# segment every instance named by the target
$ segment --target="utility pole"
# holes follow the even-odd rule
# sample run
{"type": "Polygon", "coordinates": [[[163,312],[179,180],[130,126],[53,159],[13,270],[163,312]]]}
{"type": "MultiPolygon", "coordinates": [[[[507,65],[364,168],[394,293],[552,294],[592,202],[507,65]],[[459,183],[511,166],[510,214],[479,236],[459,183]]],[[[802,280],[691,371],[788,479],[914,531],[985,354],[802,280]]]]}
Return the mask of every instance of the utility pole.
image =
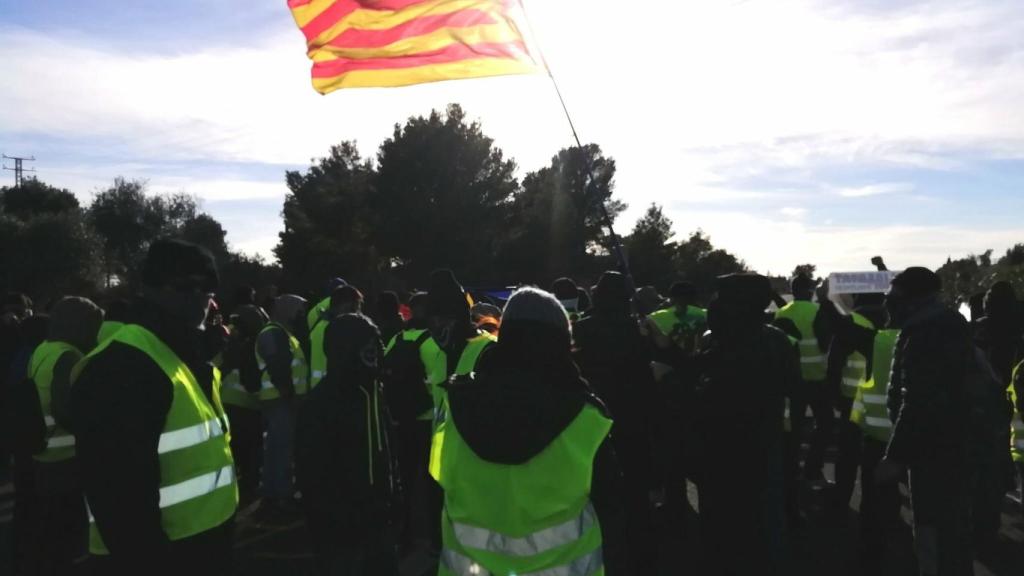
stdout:
{"type": "Polygon", "coordinates": [[[35,160],[34,156],[30,157],[14,157],[3,154],[2,157],[3,160],[14,160],[14,167],[8,167],[4,161],[3,166],[3,170],[10,170],[15,172],[15,187],[20,187],[24,180],[23,172],[35,172],[35,169],[25,169],[22,162],[27,161],[34,162],[35,160]]]}

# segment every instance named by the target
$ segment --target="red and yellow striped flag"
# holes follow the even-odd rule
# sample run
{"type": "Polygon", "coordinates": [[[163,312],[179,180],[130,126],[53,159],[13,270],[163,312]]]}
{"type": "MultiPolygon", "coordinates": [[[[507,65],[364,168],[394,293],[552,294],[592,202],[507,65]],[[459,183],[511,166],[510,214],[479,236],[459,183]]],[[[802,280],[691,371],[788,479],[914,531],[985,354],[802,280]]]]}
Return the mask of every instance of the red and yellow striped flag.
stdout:
{"type": "Polygon", "coordinates": [[[539,68],[509,12],[518,0],[287,0],[294,19],[306,37],[309,57],[313,61],[312,78],[314,89],[323,94],[342,88],[359,87],[390,87],[445,80],[537,72],[539,68]]]}

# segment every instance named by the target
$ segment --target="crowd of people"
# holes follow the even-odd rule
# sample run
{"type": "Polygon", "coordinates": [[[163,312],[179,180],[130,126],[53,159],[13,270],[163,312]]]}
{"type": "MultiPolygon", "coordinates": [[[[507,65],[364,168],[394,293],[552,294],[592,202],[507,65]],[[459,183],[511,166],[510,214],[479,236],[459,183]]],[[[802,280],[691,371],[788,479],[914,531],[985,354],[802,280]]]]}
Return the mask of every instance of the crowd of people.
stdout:
{"type": "Polygon", "coordinates": [[[939,276],[919,266],[895,274],[889,292],[830,299],[827,286],[803,274],[791,279],[791,299],[779,295],[765,276],[738,273],[719,278],[714,293],[705,295],[681,278],[663,299],[653,287],[635,289],[628,274],[609,270],[589,289],[561,277],[549,290],[522,286],[500,301],[475,300],[450,270],[435,271],[422,292],[373,294],[370,307],[360,289],[334,277],[319,299],[284,293],[258,301],[254,288],[241,288],[223,309],[214,299],[219,280],[215,262],[204,249],[174,239],[150,245],[136,299],[101,303],[68,295],[36,315],[28,298],[14,293],[5,298],[0,361],[4,370],[4,440],[15,462],[17,574],[231,574],[235,517],[244,509],[259,523],[304,519],[317,573],[327,575],[651,575],[665,571],[656,511],[687,507],[688,485],[697,486],[701,575],[790,574],[792,534],[806,522],[800,504],[801,487],[814,483],[827,493],[828,515],[846,517],[860,475],[860,556],[867,573],[877,573],[887,561],[887,535],[900,521],[901,483],[911,494],[915,553],[920,575],[972,575],[974,553],[997,538],[1004,499],[1024,474],[1024,318],[1011,284],[995,282],[983,297],[978,317],[968,320],[942,298],[939,276]],[[824,465],[834,451],[834,474],[824,465]]]}

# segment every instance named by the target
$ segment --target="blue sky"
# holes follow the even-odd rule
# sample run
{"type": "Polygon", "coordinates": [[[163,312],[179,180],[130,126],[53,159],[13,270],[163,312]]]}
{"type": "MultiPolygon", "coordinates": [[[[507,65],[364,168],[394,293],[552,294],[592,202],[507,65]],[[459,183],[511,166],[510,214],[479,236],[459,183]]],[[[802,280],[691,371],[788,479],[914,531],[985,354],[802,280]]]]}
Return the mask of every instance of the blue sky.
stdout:
{"type": "MultiPolygon", "coordinates": [[[[526,1],[548,59],[559,78],[584,140],[597,142],[618,161],[617,194],[631,206],[618,225],[626,233],[649,202],[663,204],[681,238],[698,227],[762,272],[786,272],[809,260],[824,270],[860,270],[878,252],[895,266],[938,265],[947,258],[1024,241],[1024,6],[1018,0],[960,1],[781,0],[652,2],[623,14],[621,2],[594,0],[526,1]]],[[[525,172],[543,166],[558,149],[570,144],[570,134],[545,77],[517,77],[443,83],[402,89],[343,91],[322,98],[310,88],[302,40],[282,0],[152,1],[38,0],[11,4],[0,17],[0,151],[35,156],[39,178],[74,190],[84,200],[118,175],[148,179],[152,192],[190,192],[226,226],[233,247],[268,256],[279,232],[284,170],[301,169],[339,140],[356,139],[364,155],[371,156],[396,121],[459,101],[525,172]]]]}

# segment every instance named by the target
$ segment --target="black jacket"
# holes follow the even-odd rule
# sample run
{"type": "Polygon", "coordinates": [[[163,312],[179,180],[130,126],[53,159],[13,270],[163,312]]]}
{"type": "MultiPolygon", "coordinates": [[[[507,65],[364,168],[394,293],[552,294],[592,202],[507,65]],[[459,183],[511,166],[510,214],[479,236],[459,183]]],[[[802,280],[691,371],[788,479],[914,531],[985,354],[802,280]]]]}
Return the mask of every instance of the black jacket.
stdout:
{"type": "Polygon", "coordinates": [[[616,438],[617,454],[628,484],[645,494],[659,483],[659,472],[656,468],[653,456],[654,445],[653,438],[655,419],[651,417],[652,408],[660,405],[651,368],[652,350],[647,340],[641,333],[636,319],[626,310],[609,310],[595,309],[574,326],[575,351],[574,356],[583,376],[590,384],[596,394],[607,407],[616,423],[616,438]]]}
{"type": "MultiPolygon", "coordinates": [[[[171,543],[162,529],[159,502],[160,468],[157,450],[173,397],[173,385],[157,364],[136,348],[115,342],[89,361],[72,388],[72,416],[76,438],[76,449],[87,500],[118,574],[190,574],[196,566],[227,566],[231,551],[231,520],[216,529],[171,543]]],[[[132,321],[150,330],[191,369],[207,397],[211,398],[212,367],[201,359],[197,331],[183,326],[151,304],[139,301],[132,321]]]]}
{"type": "Polygon", "coordinates": [[[894,423],[887,453],[888,458],[907,465],[938,458],[956,460],[966,455],[970,406],[966,394],[967,380],[974,354],[967,321],[956,312],[936,302],[920,312],[906,323],[897,341],[887,405],[894,423]]]}
{"type": "Polygon", "coordinates": [[[393,464],[388,427],[390,421],[383,402],[383,396],[375,382],[359,384],[335,373],[330,371],[321,383],[309,393],[298,414],[295,441],[295,469],[297,484],[303,495],[309,531],[318,552],[340,547],[362,548],[366,543],[378,541],[389,525],[397,494],[397,471],[393,464]]]}
{"type": "MultiPolygon", "coordinates": [[[[459,432],[468,445],[480,458],[494,463],[514,465],[526,462],[544,450],[577,416],[587,403],[607,412],[601,402],[595,397],[575,366],[567,356],[564,362],[547,362],[543,360],[531,365],[521,361],[523,356],[510,350],[499,341],[485,352],[478,362],[473,376],[458,378],[448,385],[449,418],[457,424],[459,432]]],[[[623,515],[620,472],[609,435],[600,447],[594,460],[591,499],[601,524],[607,573],[611,576],[622,573],[625,560],[625,528],[623,515]]]]}
{"type": "Polygon", "coordinates": [[[694,363],[697,382],[698,426],[700,430],[704,465],[710,469],[740,468],[746,471],[742,476],[748,482],[775,468],[774,450],[782,441],[785,397],[791,396],[801,380],[798,357],[793,354],[793,346],[784,332],[772,326],[764,326],[743,340],[736,342],[722,342],[712,334],[708,336],[703,350],[694,363]]]}

